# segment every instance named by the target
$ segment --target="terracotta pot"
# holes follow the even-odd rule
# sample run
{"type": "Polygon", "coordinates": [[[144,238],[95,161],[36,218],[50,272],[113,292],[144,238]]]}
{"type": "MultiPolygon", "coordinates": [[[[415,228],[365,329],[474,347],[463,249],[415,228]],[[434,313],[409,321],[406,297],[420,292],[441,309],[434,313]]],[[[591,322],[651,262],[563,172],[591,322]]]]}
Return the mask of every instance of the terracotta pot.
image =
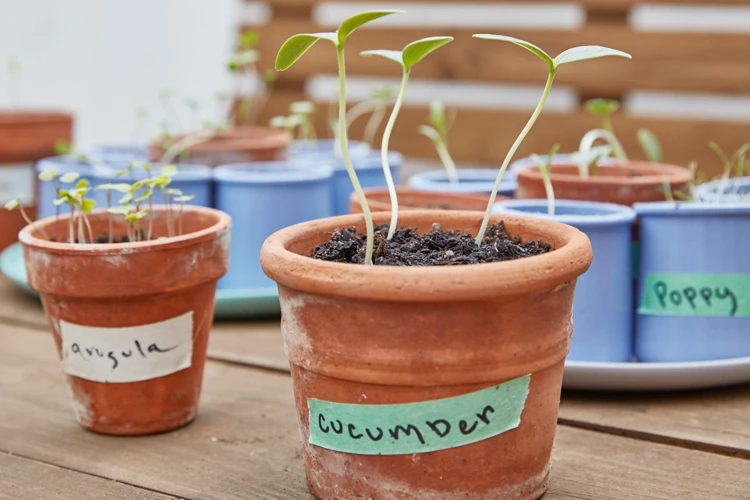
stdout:
{"type": "MultiPolygon", "coordinates": [[[[556,248],[549,254],[506,262],[464,266],[424,267],[365,266],[326,262],[307,257],[314,247],[328,239],[333,229],[354,226],[363,231],[365,222],[359,214],[301,223],[273,234],[264,244],[260,261],[266,273],[278,283],[282,312],[282,331],[291,369],[309,487],[318,498],[443,499],[530,499],[540,497],[548,482],[564,364],[572,329],[571,314],[576,278],[589,267],[593,254],[587,237],[576,229],[556,222],[517,216],[495,216],[493,220],[504,220],[510,232],[528,239],[543,238],[556,248]],[[447,426],[432,430],[416,410],[388,405],[440,400],[498,386],[506,387],[527,379],[527,392],[501,401],[490,410],[483,405],[455,404],[444,419],[453,425],[446,438],[461,440],[473,431],[501,433],[449,449],[440,448],[447,426]],[[367,453],[347,453],[334,446],[312,444],[322,438],[343,439],[353,446],[371,446],[367,453]],[[383,428],[343,416],[347,412],[372,412],[372,421],[391,419],[383,428]],[[349,403],[340,415],[330,413],[321,420],[320,402],[349,403]],[[520,417],[514,429],[493,428],[490,424],[520,417]],[[377,455],[403,445],[410,447],[405,453],[377,455]],[[521,406],[512,411],[511,402],[520,398],[521,406]],[[428,454],[423,449],[438,446],[428,454]]],[[[482,212],[434,211],[405,211],[402,224],[428,231],[436,221],[446,230],[478,231],[482,212]]],[[[389,214],[376,214],[376,223],[386,223],[389,214]]]]}
{"type": "MultiPolygon", "coordinates": [[[[230,218],[222,212],[208,208],[184,206],[184,235],[136,243],[83,245],[52,242],[41,237],[41,229],[52,237],[63,238],[68,217],[61,217],[59,229],[53,216],[20,232],[29,285],[39,292],[61,359],[78,421],[86,429],[107,434],[128,435],[148,434],[175,429],[188,423],[196,416],[208,338],[212,322],[217,279],[227,272],[230,218]]],[[[95,234],[107,231],[107,212],[98,209],[89,217],[95,234]]],[[[166,235],[165,210],[157,205],[154,229],[156,237],[166,235]]],[[[124,223],[116,224],[115,234],[125,234],[124,223]]]]}
{"type": "MultiPolygon", "coordinates": [[[[657,164],[645,162],[630,162],[625,165],[600,166],[598,175],[584,179],[580,177],[578,168],[573,165],[551,165],[551,179],[557,199],[593,201],[616,203],[630,206],[637,202],[665,201],[662,185],[667,178],[674,194],[680,191],[687,192],[687,184],[693,176],[688,169],[668,164],[657,164]]],[[[518,169],[517,178],[518,188],[514,197],[539,199],[546,197],[541,175],[537,167],[518,169]]]]}
{"type": "MultiPolygon", "coordinates": [[[[187,156],[183,161],[214,166],[225,164],[278,160],[284,158],[291,137],[286,131],[267,127],[241,126],[217,133],[212,139],[189,148],[187,156]]],[[[154,142],[149,145],[149,156],[152,161],[159,161],[164,153],[164,148],[158,143],[154,142]]]]}
{"type": "MultiPolygon", "coordinates": [[[[408,187],[396,187],[399,204],[399,208],[404,210],[425,209],[463,210],[485,211],[489,199],[488,195],[471,193],[436,192],[414,190],[408,187]]],[[[371,212],[391,211],[389,192],[387,188],[366,188],[364,190],[371,212]]],[[[350,196],[350,213],[361,213],[361,207],[354,192],[350,196]]],[[[509,198],[502,196],[497,196],[498,202],[509,198]]]]}
{"type": "Polygon", "coordinates": [[[72,115],[66,112],[24,111],[0,111],[0,250],[17,241],[17,235],[26,223],[18,210],[11,212],[1,209],[5,203],[21,194],[25,194],[29,197],[24,207],[32,221],[36,214],[36,206],[34,198],[36,181],[34,167],[35,161],[55,154],[55,142],[60,139],[70,142],[72,138],[72,115]]]}

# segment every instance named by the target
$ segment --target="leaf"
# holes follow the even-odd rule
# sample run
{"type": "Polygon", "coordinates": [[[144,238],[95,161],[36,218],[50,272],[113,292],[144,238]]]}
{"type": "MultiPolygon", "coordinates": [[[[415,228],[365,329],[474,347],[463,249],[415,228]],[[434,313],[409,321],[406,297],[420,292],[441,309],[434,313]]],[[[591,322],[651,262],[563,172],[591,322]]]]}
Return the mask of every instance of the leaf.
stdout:
{"type": "Polygon", "coordinates": [[[611,56],[623,57],[628,59],[632,59],[631,55],[625,52],[597,45],[590,45],[571,48],[559,54],[553,61],[554,69],[562,65],[585,60],[611,56]]]}
{"type": "Polygon", "coordinates": [[[58,174],[57,170],[53,169],[48,169],[43,171],[38,174],[38,179],[41,181],[46,182],[54,180],[58,175],[58,174]]]}
{"type": "Polygon", "coordinates": [[[70,183],[74,182],[79,179],[80,176],[81,175],[75,172],[69,172],[64,174],[59,177],[60,182],[65,183],[70,183]]]}
{"type": "Polygon", "coordinates": [[[273,117],[269,120],[269,126],[272,128],[286,128],[287,126],[287,116],[278,115],[273,117]]]}
{"type": "Polygon", "coordinates": [[[169,189],[165,192],[171,196],[180,196],[183,194],[181,190],[180,189],[172,188],[174,189],[169,189]]]}
{"type": "Polygon", "coordinates": [[[75,186],[77,188],[84,188],[89,186],[89,181],[81,178],[82,179],[79,179],[75,186]]]}
{"type": "Polygon", "coordinates": [[[340,25],[336,33],[338,40],[338,45],[341,46],[349,35],[357,29],[368,23],[383,17],[394,14],[401,14],[406,13],[402,10],[375,10],[359,13],[344,20],[340,25]]]}
{"type": "Polygon", "coordinates": [[[129,168],[124,170],[121,170],[116,172],[115,175],[116,178],[118,178],[129,174],[130,172],[129,168]]]}
{"type": "Polygon", "coordinates": [[[336,33],[314,33],[312,34],[298,34],[291,37],[286,41],[278,51],[275,63],[275,67],[277,71],[284,71],[290,67],[306,52],[316,43],[320,40],[325,39],[337,44],[336,33]]]}
{"type": "Polygon", "coordinates": [[[130,205],[121,205],[123,206],[113,207],[108,209],[107,211],[112,214],[126,215],[131,212],[131,211],[134,207],[130,205]]]}
{"type": "Polygon", "coordinates": [[[530,51],[546,62],[551,70],[553,70],[555,66],[554,60],[543,50],[535,45],[520,39],[503,35],[483,34],[474,34],[473,37],[482,39],[508,42],[513,43],[530,51]]]}
{"type": "Polygon", "coordinates": [[[230,70],[236,70],[241,69],[256,63],[260,60],[260,54],[257,50],[252,49],[246,50],[236,53],[231,56],[227,65],[230,70]]]}
{"type": "Polygon", "coordinates": [[[4,207],[5,209],[10,211],[14,210],[20,206],[20,202],[19,199],[13,199],[5,203],[4,207]]]}
{"type": "Polygon", "coordinates": [[[614,113],[620,108],[620,104],[617,100],[597,98],[586,101],[584,106],[587,112],[600,118],[604,118],[608,117],[614,113]]]}
{"type": "Polygon", "coordinates": [[[196,197],[194,195],[190,195],[188,196],[180,196],[174,199],[174,201],[181,203],[184,203],[190,201],[196,197]]]}
{"type": "Polygon", "coordinates": [[[313,113],[314,109],[314,104],[310,101],[296,101],[291,103],[289,109],[290,113],[297,114],[308,115],[313,113]]]}
{"type": "Polygon", "coordinates": [[[637,139],[648,160],[655,163],[661,162],[663,157],[662,147],[657,138],[649,129],[642,128],[637,131],[637,139]]]}
{"type": "Polygon", "coordinates": [[[122,204],[131,202],[133,200],[134,196],[132,192],[126,192],[118,201],[118,203],[122,204]]]}
{"type": "Polygon", "coordinates": [[[394,50],[377,49],[375,50],[369,50],[360,52],[360,55],[366,57],[375,56],[379,56],[390,60],[404,67],[402,51],[394,50]]]}
{"type": "Polygon", "coordinates": [[[248,30],[242,32],[239,38],[239,45],[243,48],[247,49],[255,45],[259,39],[259,35],[257,31],[248,30]]]}
{"type": "Polygon", "coordinates": [[[69,141],[62,139],[57,139],[54,144],[54,148],[56,155],[61,156],[68,155],[72,153],[73,149],[69,141]]]}
{"type": "Polygon", "coordinates": [[[164,176],[171,177],[175,176],[178,172],[178,170],[176,166],[172,164],[168,165],[166,165],[162,167],[161,171],[161,175],[164,176]]]}
{"type": "Polygon", "coordinates": [[[126,183],[117,183],[111,185],[112,187],[111,189],[118,192],[123,193],[128,193],[132,186],[126,183]]]}
{"type": "Polygon", "coordinates": [[[423,59],[428,55],[439,48],[451,42],[455,38],[448,36],[434,36],[420,39],[410,43],[403,48],[402,55],[403,66],[408,70],[423,59]]]}
{"type": "Polygon", "coordinates": [[[95,200],[91,199],[87,199],[83,201],[82,206],[83,211],[88,214],[92,212],[96,205],[96,204],[95,200]]]}

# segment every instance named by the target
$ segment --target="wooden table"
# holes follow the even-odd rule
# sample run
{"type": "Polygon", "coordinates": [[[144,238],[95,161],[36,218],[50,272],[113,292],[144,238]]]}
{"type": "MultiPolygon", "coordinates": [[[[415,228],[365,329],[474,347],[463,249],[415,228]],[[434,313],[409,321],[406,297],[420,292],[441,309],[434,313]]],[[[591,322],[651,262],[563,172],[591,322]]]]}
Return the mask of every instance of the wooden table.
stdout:
{"type": "MultiPolygon", "coordinates": [[[[75,422],[54,347],[38,302],[12,288],[4,278],[0,278],[0,499],[26,500],[47,499],[311,499],[305,481],[290,381],[277,321],[216,324],[212,333],[200,412],[195,422],[181,430],[151,437],[119,438],[97,435],[84,430],[75,422]]],[[[545,499],[750,499],[750,386],[677,394],[630,395],[563,393],[551,483],[545,499]]]]}

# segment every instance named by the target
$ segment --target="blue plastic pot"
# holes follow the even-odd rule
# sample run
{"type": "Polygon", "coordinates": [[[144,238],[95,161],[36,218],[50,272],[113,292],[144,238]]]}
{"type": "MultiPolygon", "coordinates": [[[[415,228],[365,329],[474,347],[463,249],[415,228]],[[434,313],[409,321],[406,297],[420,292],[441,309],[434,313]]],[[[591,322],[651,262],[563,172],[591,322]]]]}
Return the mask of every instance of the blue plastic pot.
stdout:
{"type": "Polygon", "coordinates": [[[568,359],[577,361],[628,362],[632,356],[633,315],[632,308],[631,234],[636,215],[635,211],[628,207],[614,204],[582,201],[556,200],[556,214],[552,216],[547,215],[547,200],[526,199],[507,201],[496,204],[492,211],[503,213],[522,214],[549,219],[571,225],[586,233],[591,242],[594,256],[592,264],[588,271],[578,278],[573,310],[573,335],[568,359]]]}
{"type": "Polygon", "coordinates": [[[283,162],[260,162],[219,166],[213,170],[216,187],[216,207],[232,216],[232,229],[230,249],[230,265],[228,273],[219,280],[219,289],[251,289],[276,286],[274,282],[265,276],[260,266],[260,250],[265,239],[273,233],[285,227],[310,220],[332,216],[332,168],[328,166],[283,162]]]}
{"type": "Polygon", "coordinates": [[[89,151],[89,155],[93,158],[105,163],[111,163],[109,162],[120,163],[134,161],[148,161],[148,146],[145,144],[104,144],[92,147],[89,151]]]}
{"type": "Polygon", "coordinates": [[[697,197],[702,201],[712,203],[718,202],[725,203],[750,203],[750,177],[742,177],[740,178],[733,178],[726,181],[718,180],[698,185],[695,189],[697,197]]]}
{"type": "MultiPolygon", "coordinates": [[[[188,204],[207,207],[213,207],[213,192],[211,168],[205,165],[189,164],[176,164],[178,171],[167,188],[180,190],[186,195],[195,197],[188,204]]],[[[129,162],[118,163],[112,161],[106,166],[97,166],[92,173],[94,184],[129,182],[146,178],[147,174],[143,169],[137,167],[133,169],[133,177],[117,177],[116,172],[127,168],[129,162]]],[[[93,197],[99,207],[106,206],[106,193],[102,191],[94,191],[93,197]]],[[[157,190],[154,194],[154,203],[164,203],[161,191],[157,190]]],[[[153,169],[153,175],[157,175],[163,165],[158,163],[152,163],[153,169]]],[[[116,198],[120,193],[115,193],[112,197],[112,203],[116,204],[116,198]]]]}
{"type": "MultiPolygon", "coordinates": [[[[45,158],[39,161],[36,166],[37,173],[49,170],[55,170],[61,175],[72,172],[80,174],[82,178],[87,180],[95,186],[96,182],[92,177],[94,166],[87,161],[83,161],[78,157],[74,155],[65,155],[45,158]]],[[[45,182],[37,181],[39,186],[39,193],[37,205],[37,218],[39,219],[56,215],[58,208],[53,203],[57,196],[55,182],[45,182]]],[[[63,206],[62,210],[68,209],[63,206]]]]}
{"type": "MultiPolygon", "coordinates": [[[[336,157],[334,140],[330,139],[321,139],[311,141],[299,140],[293,141],[288,145],[287,153],[289,159],[312,156],[323,157],[327,159],[336,157]]],[[[371,147],[366,142],[349,140],[348,143],[350,156],[354,157],[367,156],[371,151],[371,147]]]]}
{"type": "MultiPolygon", "coordinates": [[[[436,191],[462,193],[489,193],[493,190],[498,171],[491,169],[458,169],[459,183],[450,182],[445,170],[437,170],[413,174],[408,181],[408,186],[416,190],[427,191],[436,191]]],[[[514,178],[503,178],[497,193],[504,196],[512,197],[516,187],[516,182],[514,178]]]]}
{"type": "MultiPolygon", "coordinates": [[[[727,296],[725,287],[737,288],[725,279],[727,275],[750,278],[750,259],[747,251],[750,247],[750,204],[662,203],[638,203],[634,207],[640,218],[640,261],[638,293],[639,311],[636,324],[635,347],[637,359],[647,362],[671,362],[711,360],[750,356],[750,317],[739,314],[731,316],[731,297],[727,296]],[[662,298],[650,301],[650,307],[643,307],[649,298],[662,298]],[[707,279],[705,275],[723,275],[707,279]]],[[[734,289],[732,293],[738,296],[750,297],[750,290],[734,289]]]]}
{"type": "MultiPolygon", "coordinates": [[[[352,156],[352,161],[360,183],[363,188],[382,187],[387,187],[385,176],[383,172],[381,157],[379,152],[372,151],[369,155],[357,157],[352,156]]],[[[335,215],[349,214],[350,202],[350,196],[353,191],[351,181],[342,160],[337,160],[333,163],[334,171],[332,179],[333,185],[333,209],[335,215]]],[[[389,152],[389,164],[395,185],[399,185],[399,176],[403,161],[403,156],[396,152],[389,152]]]]}

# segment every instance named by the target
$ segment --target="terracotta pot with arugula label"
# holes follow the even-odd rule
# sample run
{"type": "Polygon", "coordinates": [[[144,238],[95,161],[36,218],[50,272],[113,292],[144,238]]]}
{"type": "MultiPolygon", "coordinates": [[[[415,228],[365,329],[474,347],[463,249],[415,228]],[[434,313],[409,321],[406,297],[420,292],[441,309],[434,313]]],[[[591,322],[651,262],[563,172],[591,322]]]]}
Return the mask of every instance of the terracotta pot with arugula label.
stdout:
{"type": "Polygon", "coordinates": [[[86,429],[107,434],[132,435],[156,433],[180,427],[192,421],[197,411],[209,332],[212,322],[217,280],[227,272],[230,216],[216,210],[186,205],[178,215],[162,206],[154,206],[149,215],[141,220],[140,234],[147,228],[152,238],[132,241],[123,236],[135,233],[122,218],[101,209],[87,215],[90,232],[84,227],[82,234],[103,235],[114,234],[119,242],[110,243],[95,236],[96,242],[69,242],[70,215],[47,218],[26,227],[20,234],[29,285],[39,293],[58,350],[78,421],[86,429]]]}
{"type": "MultiPolygon", "coordinates": [[[[25,111],[0,111],[0,206],[21,195],[25,195],[22,201],[27,211],[33,217],[35,213],[35,178],[34,165],[36,161],[55,154],[55,142],[59,140],[71,142],[73,117],[70,113],[63,112],[25,111]]],[[[0,211],[0,250],[17,241],[17,235],[26,223],[19,212],[0,211]]]]}

